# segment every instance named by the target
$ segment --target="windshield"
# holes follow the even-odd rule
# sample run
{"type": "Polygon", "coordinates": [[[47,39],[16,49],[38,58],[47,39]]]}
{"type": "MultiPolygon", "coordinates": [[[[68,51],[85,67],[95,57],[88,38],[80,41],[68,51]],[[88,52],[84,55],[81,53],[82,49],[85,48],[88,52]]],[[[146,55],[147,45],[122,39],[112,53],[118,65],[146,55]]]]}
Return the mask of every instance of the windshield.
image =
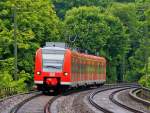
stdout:
{"type": "Polygon", "coordinates": [[[55,51],[49,50],[46,51],[48,52],[43,51],[42,53],[43,65],[43,71],[48,72],[55,72],[62,71],[63,62],[64,58],[64,51],[62,52],[63,51],[60,52],[56,50],[55,51]]]}

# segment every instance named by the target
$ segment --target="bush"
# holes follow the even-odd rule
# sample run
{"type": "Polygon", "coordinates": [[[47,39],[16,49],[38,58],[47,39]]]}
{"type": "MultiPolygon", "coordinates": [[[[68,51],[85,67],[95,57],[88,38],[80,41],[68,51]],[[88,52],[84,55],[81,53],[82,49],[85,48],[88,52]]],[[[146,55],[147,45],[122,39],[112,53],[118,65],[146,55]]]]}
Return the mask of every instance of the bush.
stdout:
{"type": "Polygon", "coordinates": [[[142,86],[150,88],[150,75],[145,76],[147,75],[145,75],[141,77],[139,81],[139,84],[143,85],[142,86]]]}
{"type": "Polygon", "coordinates": [[[142,74],[143,73],[137,73],[137,71],[135,70],[130,71],[126,72],[126,74],[124,78],[125,81],[131,82],[135,82],[139,80],[141,78],[142,74]]]}
{"type": "Polygon", "coordinates": [[[0,82],[0,89],[5,88],[10,88],[8,87],[16,88],[16,90],[19,94],[19,92],[24,92],[28,90],[28,88],[26,82],[30,81],[31,79],[30,74],[29,73],[25,73],[25,71],[21,71],[18,75],[18,80],[13,80],[13,78],[9,72],[8,71],[4,71],[1,75],[0,77],[1,81],[2,81],[4,82],[0,82]]]}

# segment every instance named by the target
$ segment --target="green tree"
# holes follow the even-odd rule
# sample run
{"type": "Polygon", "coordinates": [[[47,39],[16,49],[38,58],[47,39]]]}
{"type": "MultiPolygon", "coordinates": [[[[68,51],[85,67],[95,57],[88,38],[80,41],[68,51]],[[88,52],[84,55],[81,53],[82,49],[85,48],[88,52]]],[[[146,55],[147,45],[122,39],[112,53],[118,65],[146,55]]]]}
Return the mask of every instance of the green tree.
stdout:
{"type": "Polygon", "coordinates": [[[74,7],[89,6],[95,6],[99,7],[104,11],[110,4],[111,6],[111,2],[115,1],[113,0],[51,0],[55,7],[55,9],[57,13],[58,16],[63,19],[67,11],[73,8],[74,7]]]}
{"type": "Polygon", "coordinates": [[[89,53],[95,54],[96,50],[97,51],[103,50],[103,48],[106,43],[106,41],[109,36],[110,29],[109,28],[104,20],[104,15],[101,14],[101,10],[99,8],[95,7],[89,7],[83,6],[85,7],[73,8],[73,9],[68,11],[66,14],[64,22],[65,26],[65,37],[67,41],[70,45],[71,46],[78,48],[82,51],[88,50],[89,53]],[[75,42],[71,42],[74,40],[75,40],[75,42]]]}
{"type": "Polygon", "coordinates": [[[107,42],[104,48],[105,53],[106,51],[107,63],[107,74],[108,80],[113,81],[117,81],[115,80],[121,81],[123,80],[124,70],[124,62],[125,64],[124,60],[126,56],[125,56],[129,49],[129,39],[127,35],[125,33],[125,29],[122,23],[119,18],[118,18],[114,16],[110,13],[106,12],[105,14],[105,18],[104,18],[106,22],[110,29],[109,39],[108,37],[107,42]]]}
{"type": "Polygon", "coordinates": [[[137,66],[133,57],[135,56],[136,57],[135,55],[137,50],[140,46],[141,41],[142,37],[143,37],[139,31],[140,27],[140,23],[138,19],[138,15],[135,13],[137,13],[136,10],[136,5],[133,3],[124,4],[120,3],[116,3],[112,5],[111,10],[112,14],[119,18],[123,24],[125,29],[125,33],[126,35],[129,39],[128,44],[129,42],[130,47],[129,51],[124,55],[126,56],[125,59],[126,59],[125,62],[126,62],[125,65],[125,74],[126,74],[125,78],[128,80],[133,80],[133,81],[138,79],[140,75],[137,74],[140,72],[137,72],[137,66]],[[136,70],[133,69],[135,69],[136,67],[136,70]]]}
{"type": "MultiPolygon", "coordinates": [[[[149,56],[148,63],[148,73],[147,74],[142,76],[139,81],[139,82],[142,86],[150,88],[150,58],[149,56]]],[[[146,69],[146,65],[143,70],[144,72],[146,69]]]]}
{"type": "Polygon", "coordinates": [[[14,64],[14,49],[13,45],[14,41],[14,19],[15,18],[17,22],[17,27],[16,32],[17,30],[16,39],[17,37],[18,61],[18,79],[22,79],[20,77],[22,74],[22,72],[29,77],[25,77],[27,81],[31,80],[30,76],[33,75],[34,65],[34,58],[36,49],[44,45],[46,41],[56,41],[61,39],[60,31],[61,27],[61,23],[56,15],[54,9],[53,11],[53,6],[49,0],[38,0],[34,1],[30,0],[14,0],[16,1],[8,0],[2,0],[0,3],[0,54],[1,52],[0,58],[4,60],[0,62],[0,67],[1,75],[3,75],[4,76],[6,71],[8,71],[8,75],[12,76],[13,78],[14,64]],[[17,15],[14,17],[14,14],[17,15]]]}

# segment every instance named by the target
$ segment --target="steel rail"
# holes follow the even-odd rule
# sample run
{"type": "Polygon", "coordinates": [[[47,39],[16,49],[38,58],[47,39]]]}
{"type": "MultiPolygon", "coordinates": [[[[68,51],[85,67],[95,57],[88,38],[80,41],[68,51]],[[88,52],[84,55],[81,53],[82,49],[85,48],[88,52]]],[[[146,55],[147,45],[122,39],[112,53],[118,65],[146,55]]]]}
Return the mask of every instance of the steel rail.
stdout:
{"type": "MultiPolygon", "coordinates": [[[[72,89],[68,91],[64,92],[64,93],[54,97],[48,101],[44,107],[44,113],[52,113],[50,111],[50,107],[53,102],[60,97],[65,95],[69,95],[75,93],[82,92],[80,91],[85,91],[90,90],[95,88],[88,87],[87,89],[87,87],[85,88],[79,89],[81,88],[76,89],[72,89]]],[[[17,113],[20,108],[26,103],[31,100],[41,95],[43,93],[38,93],[38,94],[28,98],[16,105],[16,106],[12,108],[10,113],[17,113]]],[[[107,84],[101,87],[109,87],[110,88],[111,87],[118,86],[118,84],[107,84]]],[[[129,84],[123,84],[123,86],[129,86],[129,84]]],[[[135,84],[136,86],[138,85],[136,84],[135,84]]],[[[120,83],[119,86],[121,85],[120,83]]],[[[108,112],[111,113],[113,112],[108,112]]]]}
{"type": "MultiPolygon", "coordinates": [[[[139,87],[139,85],[135,84],[136,85],[132,84],[128,84],[122,85],[124,84],[119,84],[113,85],[112,83],[112,87],[105,86],[107,87],[103,89],[99,89],[93,92],[88,96],[88,100],[91,104],[93,106],[99,110],[104,112],[105,113],[114,113],[114,112],[103,107],[97,104],[93,99],[95,95],[101,92],[114,89],[119,88],[124,88],[124,87],[128,88],[135,87],[139,87]]],[[[137,113],[139,113],[138,111],[137,113]]]]}
{"type": "Polygon", "coordinates": [[[96,89],[92,87],[83,87],[80,89],[81,88],[75,89],[71,89],[59,95],[54,97],[48,101],[49,102],[45,105],[44,109],[44,113],[51,113],[50,108],[53,102],[62,96],[72,95],[70,94],[72,94],[81,92],[86,91],[93,89],[96,89]]]}
{"type": "MultiPolygon", "coordinates": [[[[138,89],[131,90],[129,93],[130,97],[136,101],[137,101],[147,106],[150,106],[150,101],[144,99],[138,96],[137,97],[137,92],[138,94],[141,90],[141,88],[136,88],[138,89]]],[[[144,88],[143,90],[145,90],[144,88]]]]}
{"type": "Polygon", "coordinates": [[[20,93],[9,96],[5,97],[0,99],[0,102],[2,102],[12,98],[15,97],[22,95],[34,93],[39,91],[30,91],[28,92],[20,93]]]}
{"type": "Polygon", "coordinates": [[[24,100],[18,104],[13,107],[10,112],[11,113],[17,113],[20,108],[27,102],[41,95],[43,93],[39,92],[33,92],[36,93],[36,94],[24,100]]]}
{"type": "Polygon", "coordinates": [[[60,97],[61,97],[61,95],[57,95],[59,96],[56,96],[49,100],[47,104],[45,105],[44,109],[44,113],[51,113],[50,110],[51,104],[60,97]]]}
{"type": "Polygon", "coordinates": [[[110,100],[114,103],[121,107],[126,109],[135,113],[145,113],[143,111],[139,110],[136,109],[131,107],[127,106],[126,105],[121,103],[114,98],[115,94],[121,91],[133,88],[133,87],[129,88],[125,88],[115,91],[112,93],[111,94],[109,97],[110,100]]]}

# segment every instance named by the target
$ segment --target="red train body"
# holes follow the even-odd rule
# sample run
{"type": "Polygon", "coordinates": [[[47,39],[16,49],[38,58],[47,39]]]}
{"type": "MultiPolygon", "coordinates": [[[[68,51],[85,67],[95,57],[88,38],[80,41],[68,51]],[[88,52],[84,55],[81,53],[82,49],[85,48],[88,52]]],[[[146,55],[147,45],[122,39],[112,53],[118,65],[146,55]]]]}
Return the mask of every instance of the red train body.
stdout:
{"type": "Polygon", "coordinates": [[[76,52],[69,50],[71,49],[66,49],[58,47],[45,47],[37,50],[35,60],[35,61],[34,82],[37,86],[39,90],[45,90],[56,89],[64,87],[71,87],[84,85],[93,84],[104,84],[104,83],[106,80],[106,62],[105,58],[96,56],[83,54],[76,52]]]}

